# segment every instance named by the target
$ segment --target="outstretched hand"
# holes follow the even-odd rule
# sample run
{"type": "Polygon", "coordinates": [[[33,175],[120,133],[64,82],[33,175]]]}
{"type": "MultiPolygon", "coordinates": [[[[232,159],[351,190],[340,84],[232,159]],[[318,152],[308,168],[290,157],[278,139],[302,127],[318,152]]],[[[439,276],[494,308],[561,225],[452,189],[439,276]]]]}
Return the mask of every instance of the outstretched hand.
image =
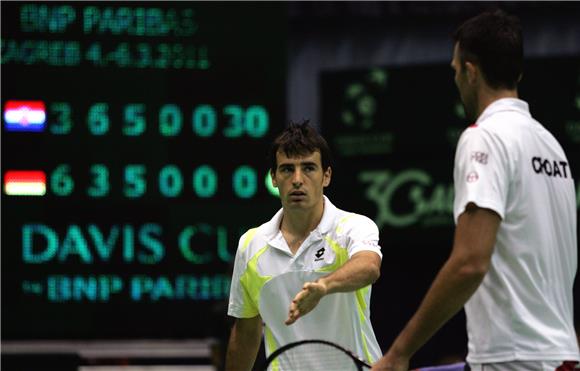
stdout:
{"type": "Polygon", "coordinates": [[[292,325],[296,320],[305,315],[314,309],[321,299],[327,293],[327,289],[325,285],[318,281],[310,282],[305,283],[301,291],[295,296],[290,305],[288,318],[285,322],[286,325],[292,325]]]}

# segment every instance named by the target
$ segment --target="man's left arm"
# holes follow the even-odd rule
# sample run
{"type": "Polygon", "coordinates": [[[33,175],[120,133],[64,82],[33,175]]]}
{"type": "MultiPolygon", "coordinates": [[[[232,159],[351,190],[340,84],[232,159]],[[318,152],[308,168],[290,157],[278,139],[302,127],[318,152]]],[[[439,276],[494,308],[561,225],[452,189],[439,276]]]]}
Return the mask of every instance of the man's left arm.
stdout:
{"type": "Polygon", "coordinates": [[[314,309],[323,296],[334,293],[343,292],[351,292],[374,283],[380,277],[381,257],[376,252],[364,250],[356,253],[341,267],[327,276],[322,277],[316,281],[305,283],[302,289],[295,297],[291,303],[287,320],[285,321],[286,325],[292,324],[299,318],[305,315],[314,309]]]}

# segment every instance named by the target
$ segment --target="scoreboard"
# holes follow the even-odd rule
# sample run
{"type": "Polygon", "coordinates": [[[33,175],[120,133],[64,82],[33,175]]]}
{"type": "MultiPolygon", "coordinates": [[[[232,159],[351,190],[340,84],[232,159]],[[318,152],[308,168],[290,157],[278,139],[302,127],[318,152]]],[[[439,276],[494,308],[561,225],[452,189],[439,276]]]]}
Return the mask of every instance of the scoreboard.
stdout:
{"type": "Polygon", "coordinates": [[[218,320],[224,321],[232,264],[239,237],[247,229],[268,220],[281,205],[268,179],[267,152],[272,139],[285,123],[286,17],[284,4],[183,2],[70,2],[2,2],[2,10],[2,302],[3,338],[170,338],[211,336],[218,320]]]}
{"type": "MultiPolygon", "coordinates": [[[[287,14],[285,3],[153,2],[4,2],[1,6],[2,189],[1,198],[2,339],[194,338],[213,336],[225,320],[233,258],[239,237],[249,228],[268,220],[281,205],[269,181],[267,155],[269,144],[285,124],[287,14]]],[[[326,193],[341,208],[367,215],[379,225],[383,258],[382,276],[373,289],[373,324],[381,344],[389,344],[416,307],[449,252],[453,236],[453,157],[458,137],[468,124],[453,81],[453,71],[445,64],[324,71],[320,77],[321,131],[331,146],[335,159],[332,182],[326,193]]],[[[567,152],[580,203],[580,57],[527,60],[519,96],[530,103],[531,113],[555,135],[567,152]]],[[[454,339],[455,343],[437,337],[424,349],[424,357],[464,346],[464,321],[456,321],[438,335],[454,339]]]]}

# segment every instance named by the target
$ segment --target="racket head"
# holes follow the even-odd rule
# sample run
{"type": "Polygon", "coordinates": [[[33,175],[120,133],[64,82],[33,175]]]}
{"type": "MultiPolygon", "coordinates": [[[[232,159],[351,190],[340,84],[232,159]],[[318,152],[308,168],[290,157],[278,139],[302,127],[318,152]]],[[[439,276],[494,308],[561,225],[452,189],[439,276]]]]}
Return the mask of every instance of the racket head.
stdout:
{"type": "Polygon", "coordinates": [[[349,350],[336,343],[324,340],[313,339],[294,342],[285,345],[273,352],[266,360],[263,370],[297,371],[307,370],[312,371],[362,371],[370,369],[372,366],[349,350]]]}

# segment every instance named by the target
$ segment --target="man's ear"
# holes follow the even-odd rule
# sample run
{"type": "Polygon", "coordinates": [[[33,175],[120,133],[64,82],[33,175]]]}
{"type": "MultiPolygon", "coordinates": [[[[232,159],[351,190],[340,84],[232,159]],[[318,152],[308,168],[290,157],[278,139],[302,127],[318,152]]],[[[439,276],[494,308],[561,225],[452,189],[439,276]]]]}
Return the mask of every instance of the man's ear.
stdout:
{"type": "Polygon", "coordinates": [[[323,187],[327,187],[330,184],[331,180],[332,172],[332,168],[329,166],[323,175],[323,187]]]}
{"type": "Polygon", "coordinates": [[[470,85],[476,85],[478,81],[481,76],[481,72],[479,66],[476,64],[469,61],[465,61],[465,67],[467,76],[467,80],[470,85]]]}
{"type": "Polygon", "coordinates": [[[270,172],[269,172],[271,177],[272,185],[277,188],[278,187],[277,182],[275,178],[275,172],[271,169],[270,168],[270,172]]]}

